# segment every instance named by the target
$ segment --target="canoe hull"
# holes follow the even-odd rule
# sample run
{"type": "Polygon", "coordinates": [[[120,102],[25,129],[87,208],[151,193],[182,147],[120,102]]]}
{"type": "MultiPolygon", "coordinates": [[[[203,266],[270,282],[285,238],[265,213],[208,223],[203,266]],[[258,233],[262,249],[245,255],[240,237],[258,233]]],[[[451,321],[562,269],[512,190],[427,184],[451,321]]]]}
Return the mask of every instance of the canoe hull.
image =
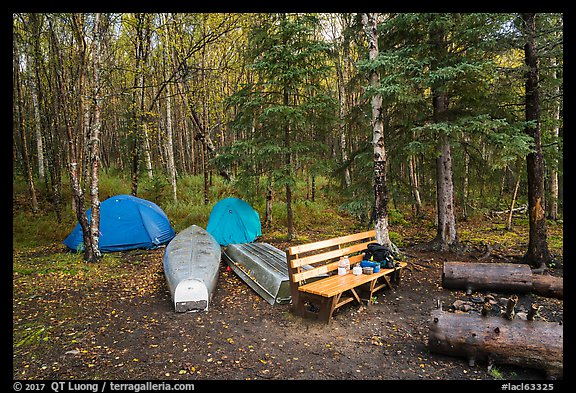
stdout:
{"type": "Polygon", "coordinates": [[[164,273],[174,306],[176,312],[199,311],[208,311],[210,302],[217,283],[221,254],[221,247],[212,236],[202,228],[195,225],[192,225],[176,235],[166,248],[163,259],[164,273]]]}
{"type": "Polygon", "coordinates": [[[287,304],[291,302],[291,298],[288,272],[285,253],[269,244],[265,243],[243,243],[241,244],[231,244],[226,247],[222,253],[223,258],[235,273],[256,292],[270,304],[287,304]]]}

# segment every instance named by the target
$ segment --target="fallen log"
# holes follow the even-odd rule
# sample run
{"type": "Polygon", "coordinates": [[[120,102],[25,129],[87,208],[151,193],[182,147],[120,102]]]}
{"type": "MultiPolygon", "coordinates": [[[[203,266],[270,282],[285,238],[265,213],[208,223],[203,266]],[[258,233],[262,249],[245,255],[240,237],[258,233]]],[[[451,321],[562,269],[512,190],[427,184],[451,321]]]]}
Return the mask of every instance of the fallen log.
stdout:
{"type": "Polygon", "coordinates": [[[474,291],[487,290],[520,293],[534,293],[542,296],[563,299],[563,279],[559,277],[548,276],[533,274],[529,266],[525,264],[503,263],[457,262],[445,262],[443,266],[442,281],[442,287],[449,289],[463,289],[469,294],[474,291]]]}
{"type": "Polygon", "coordinates": [[[490,217],[491,216],[495,216],[506,213],[506,214],[517,213],[521,213],[523,214],[527,212],[528,205],[524,204],[520,206],[519,207],[500,211],[495,211],[493,210],[489,212],[490,217]]]}
{"type": "Polygon", "coordinates": [[[533,292],[545,297],[557,298],[558,299],[563,299],[563,278],[547,275],[537,274],[533,274],[532,279],[533,292]]]}
{"type": "Polygon", "coordinates": [[[554,379],[563,377],[563,325],[555,322],[551,322],[517,319],[509,320],[505,318],[484,316],[477,314],[457,314],[435,309],[431,314],[428,347],[431,352],[446,355],[466,358],[472,367],[476,362],[486,362],[489,366],[496,363],[514,365],[544,370],[548,378],[554,379]]]}

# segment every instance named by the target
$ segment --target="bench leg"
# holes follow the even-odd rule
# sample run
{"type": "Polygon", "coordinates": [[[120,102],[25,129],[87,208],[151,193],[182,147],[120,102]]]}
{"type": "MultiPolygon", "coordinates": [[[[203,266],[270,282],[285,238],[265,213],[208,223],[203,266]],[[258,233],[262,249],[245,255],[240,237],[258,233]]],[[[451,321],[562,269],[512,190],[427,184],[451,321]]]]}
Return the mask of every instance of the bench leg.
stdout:
{"type": "Polygon", "coordinates": [[[323,321],[328,324],[331,321],[333,312],[339,299],[341,294],[328,298],[322,299],[320,311],[318,317],[319,320],[323,321]]]}
{"type": "Polygon", "coordinates": [[[388,287],[389,287],[393,292],[394,288],[391,283],[386,274],[385,276],[384,274],[383,278],[385,281],[388,287]]]}
{"type": "Polygon", "coordinates": [[[294,291],[292,294],[292,310],[294,314],[303,317],[304,315],[304,300],[303,298],[298,291],[294,291]]]}
{"type": "Polygon", "coordinates": [[[362,291],[362,296],[368,296],[366,297],[357,297],[357,299],[360,305],[362,305],[362,303],[359,299],[367,301],[366,302],[366,306],[368,307],[371,303],[372,305],[372,298],[377,290],[382,288],[382,286],[380,286],[376,287],[377,282],[377,278],[369,282],[364,284],[360,287],[359,287],[362,291]]]}
{"type": "Polygon", "coordinates": [[[401,276],[402,269],[398,269],[393,273],[392,274],[392,281],[396,287],[397,286],[400,284],[401,276]]]}
{"type": "Polygon", "coordinates": [[[293,308],[293,313],[296,315],[303,317],[305,316],[305,306],[304,301],[300,298],[295,304],[294,302],[292,306],[293,308]]]}

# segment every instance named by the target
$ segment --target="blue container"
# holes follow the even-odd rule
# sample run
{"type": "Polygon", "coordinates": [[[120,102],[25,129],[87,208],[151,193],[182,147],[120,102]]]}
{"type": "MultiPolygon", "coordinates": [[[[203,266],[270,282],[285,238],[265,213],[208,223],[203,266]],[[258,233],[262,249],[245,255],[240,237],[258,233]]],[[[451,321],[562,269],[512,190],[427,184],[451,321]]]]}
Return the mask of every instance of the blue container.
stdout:
{"type": "Polygon", "coordinates": [[[362,260],[360,264],[361,267],[374,267],[378,265],[378,266],[381,265],[377,262],[370,261],[366,260],[362,260]]]}

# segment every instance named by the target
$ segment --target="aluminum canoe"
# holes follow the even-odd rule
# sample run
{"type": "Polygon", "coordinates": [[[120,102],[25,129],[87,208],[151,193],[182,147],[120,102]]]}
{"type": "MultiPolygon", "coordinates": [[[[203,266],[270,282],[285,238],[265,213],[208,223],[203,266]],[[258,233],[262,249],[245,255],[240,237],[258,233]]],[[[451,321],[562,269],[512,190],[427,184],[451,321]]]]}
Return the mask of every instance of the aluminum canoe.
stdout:
{"type": "Polygon", "coordinates": [[[213,237],[204,229],[196,225],[192,225],[176,235],[166,247],[163,258],[164,273],[176,312],[197,311],[207,311],[217,283],[221,254],[221,247],[213,237]]]}
{"type": "Polygon", "coordinates": [[[237,275],[247,284],[270,304],[282,304],[289,303],[291,299],[288,272],[285,253],[273,246],[267,243],[243,243],[239,244],[229,244],[223,251],[223,258],[237,275]]]}
{"type": "MultiPolygon", "coordinates": [[[[231,244],[224,248],[222,253],[223,259],[240,278],[271,305],[280,304],[287,304],[291,302],[291,296],[287,263],[285,252],[267,243],[252,242],[254,243],[231,244]]],[[[308,280],[310,281],[327,276],[323,275],[308,280]]],[[[307,265],[302,268],[306,270],[309,266],[307,265]]]]}

